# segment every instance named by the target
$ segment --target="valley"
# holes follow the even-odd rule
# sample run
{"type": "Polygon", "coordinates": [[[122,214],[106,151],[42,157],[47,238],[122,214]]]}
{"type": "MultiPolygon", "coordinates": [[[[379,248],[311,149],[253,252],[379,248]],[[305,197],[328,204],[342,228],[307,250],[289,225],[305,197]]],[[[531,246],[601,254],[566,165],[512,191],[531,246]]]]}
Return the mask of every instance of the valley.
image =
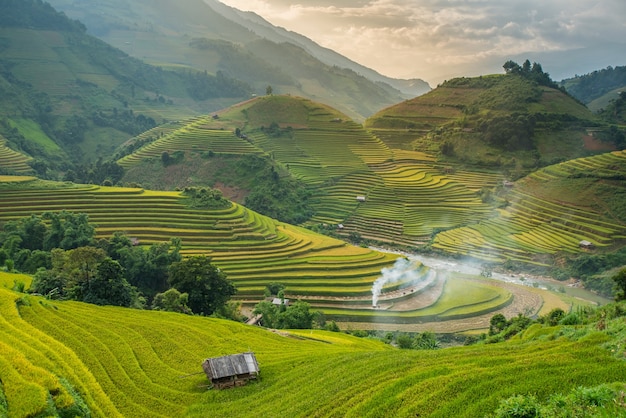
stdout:
{"type": "Polygon", "coordinates": [[[213,0],[145,1],[0,0],[0,417],[193,417],[197,416],[410,417],[626,416],[626,403],[626,119],[624,67],[609,68],[555,83],[538,63],[505,61],[502,73],[455,77],[431,89],[423,80],[388,78],[300,35],[213,0]],[[257,379],[222,391],[202,367],[204,359],[253,352],[261,369],[257,379]]]}

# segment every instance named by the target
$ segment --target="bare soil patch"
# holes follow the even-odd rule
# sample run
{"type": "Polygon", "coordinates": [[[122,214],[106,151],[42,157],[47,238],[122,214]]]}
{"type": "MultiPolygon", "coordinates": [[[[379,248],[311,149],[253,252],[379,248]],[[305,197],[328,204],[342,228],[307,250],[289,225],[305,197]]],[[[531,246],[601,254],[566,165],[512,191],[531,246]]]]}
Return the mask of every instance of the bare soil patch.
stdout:
{"type": "Polygon", "coordinates": [[[583,136],[584,148],[591,151],[613,151],[617,148],[612,144],[601,141],[594,137],[590,135],[583,136]]]}

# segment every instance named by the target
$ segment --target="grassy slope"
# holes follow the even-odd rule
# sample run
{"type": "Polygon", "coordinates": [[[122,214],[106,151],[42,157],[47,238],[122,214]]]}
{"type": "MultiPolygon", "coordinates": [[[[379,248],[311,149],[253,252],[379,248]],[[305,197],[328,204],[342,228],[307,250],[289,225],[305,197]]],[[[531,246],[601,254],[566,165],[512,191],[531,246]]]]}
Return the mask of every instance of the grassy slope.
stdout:
{"type": "MultiPolygon", "coordinates": [[[[435,321],[451,321],[484,315],[512,307],[511,313],[537,311],[545,299],[546,305],[553,306],[546,294],[527,301],[517,290],[494,288],[492,283],[452,279],[446,282],[440,297],[436,295],[427,303],[414,304],[407,302],[420,292],[385,296],[405,283],[388,285],[384,288],[384,310],[371,310],[371,284],[380,276],[382,268],[390,266],[397,256],[348,245],[336,239],[316,234],[308,230],[273,221],[237,205],[223,210],[194,210],[185,206],[184,200],[178,192],[156,192],[138,189],[102,187],[38,181],[31,178],[14,178],[7,176],[2,179],[0,220],[4,221],[43,212],[63,209],[86,213],[97,226],[97,237],[108,237],[115,231],[125,231],[145,244],[165,241],[175,236],[182,239],[184,255],[207,254],[235,282],[239,290],[238,297],[252,304],[259,300],[263,289],[268,282],[279,281],[286,284],[290,297],[301,297],[338,320],[398,324],[412,324],[435,321]]],[[[484,322],[467,321],[464,329],[485,326],[484,322]]]]}
{"type": "Polygon", "coordinates": [[[8,172],[23,173],[28,173],[32,171],[31,167],[28,164],[31,158],[22,153],[9,148],[6,144],[6,140],[0,135],[0,169],[5,170],[8,172]]]}
{"type": "MultiPolygon", "coordinates": [[[[317,102],[289,96],[267,96],[246,102],[219,112],[219,119],[199,118],[183,122],[180,126],[119,161],[128,171],[126,180],[142,183],[147,166],[166,184],[189,185],[204,182],[212,186],[217,182],[242,189],[251,187],[250,178],[226,178],[215,169],[229,164],[219,159],[203,161],[196,156],[211,151],[218,155],[242,156],[248,153],[263,153],[311,188],[315,195],[314,209],[316,213],[310,224],[344,224],[346,229],[341,232],[346,236],[352,232],[383,241],[412,244],[426,240],[434,228],[447,228],[459,225],[471,218],[483,218],[491,210],[476,197],[475,192],[485,185],[495,185],[498,175],[491,173],[470,174],[461,170],[454,178],[445,176],[441,166],[433,166],[434,157],[421,153],[396,152],[336,110],[317,102]],[[176,167],[159,167],[158,159],[163,151],[187,150],[187,159],[176,167]],[[215,142],[214,137],[221,130],[231,138],[226,147],[215,142]],[[269,134],[265,129],[275,122],[283,132],[278,135],[269,134]],[[232,136],[236,128],[247,135],[246,141],[232,136]],[[358,204],[355,196],[367,196],[367,204],[358,204]],[[196,173],[204,173],[212,177],[204,178],[196,173]],[[151,157],[151,163],[144,162],[151,157]]],[[[140,140],[146,136],[158,137],[154,132],[136,138],[140,140]]]]}
{"type": "Polygon", "coordinates": [[[34,415],[50,409],[50,403],[58,410],[69,409],[76,401],[70,398],[73,389],[96,417],[183,416],[372,416],[481,416],[494,410],[500,400],[515,394],[535,394],[542,400],[555,393],[564,393],[578,386],[590,386],[623,379],[626,366],[620,354],[615,357],[599,346],[613,333],[620,332],[618,323],[609,325],[607,334],[596,333],[577,342],[563,338],[546,338],[556,330],[528,333],[545,341],[519,339],[508,343],[428,351],[408,351],[396,350],[375,341],[320,331],[293,332],[293,338],[240,324],[214,319],[89,305],[73,302],[53,302],[0,289],[0,377],[11,417],[34,415]],[[204,358],[246,351],[254,351],[260,364],[260,381],[232,390],[206,390],[207,381],[203,374],[179,377],[201,372],[200,365],[204,358]]]}

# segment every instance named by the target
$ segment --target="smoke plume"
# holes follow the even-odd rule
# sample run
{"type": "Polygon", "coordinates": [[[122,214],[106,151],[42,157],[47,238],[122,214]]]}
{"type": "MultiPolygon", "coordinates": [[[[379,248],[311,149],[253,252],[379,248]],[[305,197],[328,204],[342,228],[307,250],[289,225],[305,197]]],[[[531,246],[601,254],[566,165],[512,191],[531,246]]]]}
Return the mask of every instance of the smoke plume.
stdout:
{"type": "Polygon", "coordinates": [[[422,265],[417,261],[411,261],[405,258],[398,258],[392,267],[384,268],[381,271],[382,275],[378,278],[375,281],[372,288],[372,306],[376,307],[382,290],[385,285],[401,281],[408,282],[414,282],[421,278],[420,268],[422,265]]]}

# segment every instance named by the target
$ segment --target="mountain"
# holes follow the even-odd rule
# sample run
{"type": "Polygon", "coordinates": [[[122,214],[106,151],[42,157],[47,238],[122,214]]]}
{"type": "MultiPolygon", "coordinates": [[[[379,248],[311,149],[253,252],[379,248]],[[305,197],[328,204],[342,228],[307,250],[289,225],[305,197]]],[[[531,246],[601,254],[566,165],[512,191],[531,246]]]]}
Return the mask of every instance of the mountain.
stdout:
{"type": "Polygon", "coordinates": [[[620,92],[626,91],[626,66],[616,66],[594,71],[584,75],[578,75],[574,77],[562,80],[560,83],[568,92],[585,104],[593,111],[597,111],[607,106],[611,100],[617,99],[620,92]]]}
{"type": "Polygon", "coordinates": [[[324,102],[361,121],[381,108],[428,91],[430,86],[420,80],[395,80],[381,75],[316,44],[303,36],[273,26],[258,16],[250,13],[244,13],[215,1],[187,0],[174,2],[170,0],[150,1],[117,0],[104,3],[90,0],[79,2],[67,0],[52,0],[53,5],[85,23],[91,33],[132,55],[154,64],[164,66],[180,66],[215,73],[220,69],[227,75],[244,81],[253,86],[255,95],[264,94],[267,86],[271,85],[275,93],[297,95],[324,102]]]}
{"type": "Polygon", "coordinates": [[[80,22],[69,19],[46,3],[31,0],[21,1],[6,1],[2,3],[0,19],[0,133],[5,140],[3,145],[34,159],[30,163],[40,175],[46,176],[48,168],[58,172],[101,157],[107,157],[120,144],[130,137],[166,121],[212,111],[239,101],[249,96],[250,87],[241,81],[229,78],[220,73],[215,76],[199,72],[170,71],[148,65],[88,34],[80,22]]]}
{"type": "Polygon", "coordinates": [[[355,62],[330,49],[322,47],[303,35],[274,26],[258,15],[252,12],[243,12],[235,8],[230,7],[216,0],[204,0],[208,5],[223,16],[248,28],[258,35],[279,43],[290,42],[300,46],[312,55],[329,66],[335,66],[349,69],[375,82],[388,84],[398,90],[405,96],[412,97],[421,95],[429,91],[430,87],[426,82],[420,79],[397,79],[384,76],[373,70],[355,62]]]}

